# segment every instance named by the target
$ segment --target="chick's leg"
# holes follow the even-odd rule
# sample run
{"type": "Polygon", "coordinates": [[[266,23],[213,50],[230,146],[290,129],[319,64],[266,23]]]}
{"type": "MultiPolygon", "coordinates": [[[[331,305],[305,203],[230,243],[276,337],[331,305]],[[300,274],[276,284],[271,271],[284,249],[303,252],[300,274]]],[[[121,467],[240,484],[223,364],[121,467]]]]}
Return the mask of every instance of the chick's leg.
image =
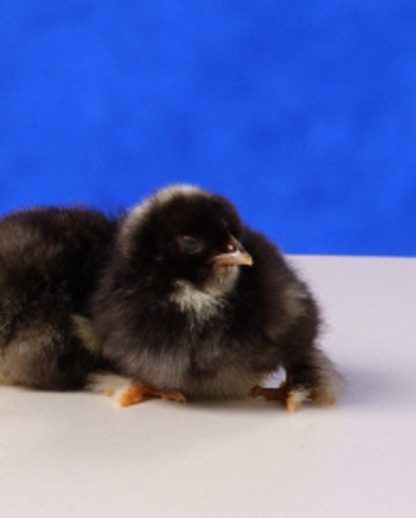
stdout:
{"type": "Polygon", "coordinates": [[[341,387],[341,378],[328,358],[318,349],[312,348],[308,354],[294,362],[290,362],[285,366],[287,377],[285,382],[277,388],[255,387],[251,390],[250,395],[255,398],[260,397],[282,403],[289,412],[293,412],[297,410],[307,401],[318,404],[325,405],[330,405],[334,404],[341,387]]]}
{"type": "Polygon", "coordinates": [[[287,381],[277,388],[256,386],[250,392],[250,397],[257,398],[261,397],[269,401],[276,401],[282,404],[290,413],[298,410],[303,403],[308,400],[314,400],[312,390],[303,385],[291,384],[287,381]]]}
{"type": "Polygon", "coordinates": [[[250,396],[253,398],[257,398],[261,397],[269,401],[278,401],[283,403],[285,400],[287,395],[286,384],[282,383],[279,387],[269,387],[255,386],[250,392],[250,396]]]}
{"type": "Polygon", "coordinates": [[[305,400],[309,399],[310,392],[303,387],[291,387],[287,381],[276,388],[256,386],[250,391],[250,397],[257,398],[261,397],[269,401],[276,401],[284,405],[288,411],[292,412],[298,409],[305,400]]]}
{"type": "Polygon", "coordinates": [[[315,347],[312,347],[294,362],[288,362],[285,366],[287,377],[287,395],[285,403],[286,407],[289,411],[295,411],[306,401],[322,405],[333,405],[341,389],[341,378],[333,364],[325,354],[315,347]]]}

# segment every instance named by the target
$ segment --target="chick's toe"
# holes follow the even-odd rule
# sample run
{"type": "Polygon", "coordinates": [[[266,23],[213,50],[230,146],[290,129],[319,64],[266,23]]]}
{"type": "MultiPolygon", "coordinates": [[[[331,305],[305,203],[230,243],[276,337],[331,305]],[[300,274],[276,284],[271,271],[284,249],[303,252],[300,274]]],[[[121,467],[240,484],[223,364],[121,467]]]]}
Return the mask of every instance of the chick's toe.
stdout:
{"type": "Polygon", "coordinates": [[[267,400],[272,401],[278,401],[283,403],[286,399],[287,391],[285,384],[280,385],[282,386],[276,388],[256,386],[250,391],[250,396],[253,398],[257,398],[261,397],[267,400]]]}
{"type": "Polygon", "coordinates": [[[122,393],[118,401],[119,406],[125,407],[142,402],[146,400],[156,398],[183,403],[187,400],[181,392],[175,391],[159,391],[144,383],[140,382],[134,382],[122,393]]]}

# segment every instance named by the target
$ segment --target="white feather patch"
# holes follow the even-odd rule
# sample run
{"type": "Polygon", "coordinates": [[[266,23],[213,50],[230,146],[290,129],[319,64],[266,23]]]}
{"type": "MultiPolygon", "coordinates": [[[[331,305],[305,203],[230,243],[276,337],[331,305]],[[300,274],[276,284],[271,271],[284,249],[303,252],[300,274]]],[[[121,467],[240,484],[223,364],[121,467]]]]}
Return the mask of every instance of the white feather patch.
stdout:
{"type": "Polygon", "coordinates": [[[233,289],[238,278],[239,269],[236,265],[231,267],[224,267],[218,270],[208,284],[201,288],[198,288],[188,281],[182,280],[177,281],[175,285],[175,289],[170,296],[170,300],[179,306],[180,311],[187,313],[198,321],[203,321],[213,317],[220,313],[225,304],[224,296],[233,289]]]}
{"type": "Polygon", "coordinates": [[[218,294],[200,290],[192,286],[192,284],[185,281],[177,281],[176,286],[176,290],[170,295],[170,300],[178,305],[180,310],[183,312],[192,312],[198,320],[206,320],[217,314],[223,306],[224,302],[223,298],[218,294]]]}
{"type": "Polygon", "coordinates": [[[118,403],[129,390],[134,381],[130,378],[111,373],[94,373],[89,376],[86,389],[94,393],[103,394],[114,399],[118,403]]]}

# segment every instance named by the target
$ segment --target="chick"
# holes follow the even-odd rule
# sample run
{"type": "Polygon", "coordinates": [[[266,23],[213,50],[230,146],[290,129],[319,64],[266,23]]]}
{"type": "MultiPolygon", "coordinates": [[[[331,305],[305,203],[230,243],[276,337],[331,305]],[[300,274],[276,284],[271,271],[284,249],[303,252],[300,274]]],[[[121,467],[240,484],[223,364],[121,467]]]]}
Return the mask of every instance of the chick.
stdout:
{"type": "Polygon", "coordinates": [[[75,333],[73,315],[87,319],[90,300],[113,245],[117,224],[97,212],[83,209],[38,209],[14,214],[0,220],[0,382],[7,384],[16,384],[39,389],[62,390],[79,389],[85,386],[88,375],[94,370],[106,367],[95,355],[88,351],[75,333]]]}
{"type": "Polygon", "coordinates": [[[154,396],[177,400],[207,398],[241,398],[249,394],[283,401],[289,410],[295,410],[306,400],[332,404],[338,388],[338,376],[330,361],[316,345],[320,321],[318,308],[306,284],[301,280],[272,243],[259,233],[243,225],[234,207],[225,199],[192,186],[173,186],[162,190],[134,208],[120,221],[113,251],[91,300],[91,329],[87,333],[92,336],[101,356],[119,373],[131,380],[126,384],[119,378],[97,375],[90,379],[90,388],[116,394],[121,404],[126,405],[154,396]],[[278,389],[265,389],[260,386],[279,366],[286,370],[286,383],[278,389]]]}

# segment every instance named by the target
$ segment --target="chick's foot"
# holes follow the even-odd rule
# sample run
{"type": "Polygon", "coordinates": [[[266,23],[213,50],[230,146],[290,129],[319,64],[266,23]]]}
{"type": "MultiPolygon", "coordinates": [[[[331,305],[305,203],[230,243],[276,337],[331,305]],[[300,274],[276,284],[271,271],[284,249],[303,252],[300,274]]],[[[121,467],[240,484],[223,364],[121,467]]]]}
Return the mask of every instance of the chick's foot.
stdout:
{"type": "Polygon", "coordinates": [[[287,411],[292,412],[296,411],[306,402],[311,402],[316,404],[329,406],[335,404],[335,396],[318,388],[312,389],[300,385],[290,386],[285,382],[280,386],[276,388],[263,387],[257,386],[252,389],[250,393],[251,397],[256,398],[261,397],[270,401],[277,401],[284,405],[287,411]]]}
{"type": "Polygon", "coordinates": [[[276,388],[256,386],[250,391],[250,396],[253,398],[257,398],[261,397],[267,400],[272,401],[278,401],[284,403],[287,396],[287,392],[285,384],[280,385],[282,386],[276,388]]]}
{"type": "Polygon", "coordinates": [[[252,389],[249,395],[254,398],[262,397],[269,401],[279,401],[289,412],[293,412],[299,409],[303,402],[310,398],[310,390],[303,387],[289,387],[287,383],[283,383],[282,385],[276,388],[263,387],[257,386],[252,389]]]}
{"type": "Polygon", "coordinates": [[[118,404],[123,407],[129,406],[135,404],[151,399],[156,398],[183,403],[187,400],[181,392],[171,391],[159,391],[146,384],[139,382],[134,382],[123,391],[118,401],[118,404]]]}

